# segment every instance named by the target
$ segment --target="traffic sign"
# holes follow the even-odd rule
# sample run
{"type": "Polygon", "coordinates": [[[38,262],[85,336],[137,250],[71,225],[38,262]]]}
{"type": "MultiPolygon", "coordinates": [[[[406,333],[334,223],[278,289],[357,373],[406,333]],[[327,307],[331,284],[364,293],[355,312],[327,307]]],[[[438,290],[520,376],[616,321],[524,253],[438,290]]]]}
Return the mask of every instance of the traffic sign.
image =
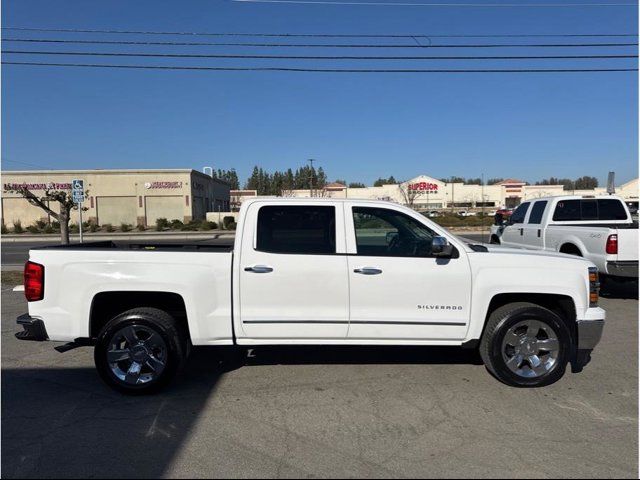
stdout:
{"type": "Polygon", "coordinates": [[[74,203],[81,204],[84,200],[84,191],[83,180],[78,179],[74,179],[72,182],[72,198],[74,203]]]}

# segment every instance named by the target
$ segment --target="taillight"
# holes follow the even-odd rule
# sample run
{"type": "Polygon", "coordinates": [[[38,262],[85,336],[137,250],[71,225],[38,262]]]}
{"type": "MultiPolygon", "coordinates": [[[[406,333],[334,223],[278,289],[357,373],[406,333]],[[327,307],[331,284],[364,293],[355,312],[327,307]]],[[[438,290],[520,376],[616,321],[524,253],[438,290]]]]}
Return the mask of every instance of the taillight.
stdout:
{"type": "Polygon", "coordinates": [[[589,267],[589,304],[590,308],[598,307],[600,285],[599,280],[599,276],[597,268],[593,267],[589,267]]]}
{"type": "Polygon", "coordinates": [[[44,296],[44,266],[30,261],[25,264],[24,273],[24,286],[25,296],[28,302],[42,300],[44,296]]]}
{"type": "Polygon", "coordinates": [[[618,252],[618,238],[617,234],[612,234],[607,238],[606,247],[606,253],[609,254],[617,254],[618,252]]]}

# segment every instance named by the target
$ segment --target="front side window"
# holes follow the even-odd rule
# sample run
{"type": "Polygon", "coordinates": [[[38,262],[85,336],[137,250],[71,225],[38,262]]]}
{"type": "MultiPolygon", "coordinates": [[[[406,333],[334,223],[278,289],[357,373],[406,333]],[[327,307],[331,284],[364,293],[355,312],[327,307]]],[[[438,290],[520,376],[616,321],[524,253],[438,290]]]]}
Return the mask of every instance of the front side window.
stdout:
{"type": "Polygon", "coordinates": [[[529,202],[525,202],[516,209],[511,216],[510,221],[511,224],[518,224],[523,223],[529,206],[529,202]]]}
{"type": "Polygon", "coordinates": [[[257,238],[257,250],[266,252],[277,253],[306,254],[330,254],[336,252],[335,208],[331,206],[263,206],[258,213],[257,238]]]}
{"type": "Polygon", "coordinates": [[[383,208],[359,207],[353,207],[353,217],[358,255],[371,256],[425,257],[431,256],[432,241],[437,234],[426,226],[410,216],[397,211],[383,208]]]}
{"type": "Polygon", "coordinates": [[[528,222],[530,224],[540,224],[548,201],[536,201],[533,205],[530,216],[528,222]]]}

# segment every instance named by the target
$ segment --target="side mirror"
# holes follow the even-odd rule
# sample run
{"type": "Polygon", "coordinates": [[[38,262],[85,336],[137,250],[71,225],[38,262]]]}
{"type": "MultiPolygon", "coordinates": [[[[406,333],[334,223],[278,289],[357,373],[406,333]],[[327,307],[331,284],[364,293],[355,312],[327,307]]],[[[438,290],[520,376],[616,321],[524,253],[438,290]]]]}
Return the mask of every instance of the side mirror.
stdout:
{"type": "Polygon", "coordinates": [[[449,244],[449,243],[445,237],[437,236],[433,238],[431,251],[433,256],[441,258],[448,258],[452,256],[453,252],[453,246],[449,244]]]}

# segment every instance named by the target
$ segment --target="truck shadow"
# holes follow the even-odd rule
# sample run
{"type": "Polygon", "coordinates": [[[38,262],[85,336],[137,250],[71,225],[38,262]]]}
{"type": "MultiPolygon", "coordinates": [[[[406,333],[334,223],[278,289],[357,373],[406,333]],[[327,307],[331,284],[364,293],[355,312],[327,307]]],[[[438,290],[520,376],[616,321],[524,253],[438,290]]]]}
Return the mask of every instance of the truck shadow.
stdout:
{"type": "Polygon", "coordinates": [[[638,281],[636,280],[620,282],[622,281],[613,281],[610,279],[605,279],[601,288],[600,294],[603,298],[612,299],[639,299],[638,290],[638,281]]]}
{"type": "Polygon", "coordinates": [[[94,368],[66,368],[2,369],[2,441],[1,462],[4,478],[68,477],[81,478],[158,478],[166,475],[176,456],[183,449],[207,402],[213,396],[220,378],[225,372],[224,366],[212,359],[213,363],[205,366],[191,365],[170,388],[156,395],[132,397],[115,393],[102,383],[94,368]]]}
{"type": "Polygon", "coordinates": [[[475,352],[457,348],[393,347],[295,347],[228,348],[195,348],[183,373],[168,389],[156,395],[133,397],[115,393],[102,383],[93,367],[69,368],[6,368],[1,371],[2,403],[1,462],[4,478],[60,477],[143,478],[171,476],[173,463],[186,446],[195,427],[207,428],[203,411],[212,400],[220,380],[226,372],[251,365],[294,364],[479,364],[480,360],[475,352]]]}
{"type": "Polygon", "coordinates": [[[467,350],[457,347],[426,347],[404,346],[266,346],[242,349],[238,353],[227,360],[233,362],[228,368],[238,368],[245,365],[279,365],[330,364],[465,364],[482,365],[482,361],[476,350],[467,350]]]}

